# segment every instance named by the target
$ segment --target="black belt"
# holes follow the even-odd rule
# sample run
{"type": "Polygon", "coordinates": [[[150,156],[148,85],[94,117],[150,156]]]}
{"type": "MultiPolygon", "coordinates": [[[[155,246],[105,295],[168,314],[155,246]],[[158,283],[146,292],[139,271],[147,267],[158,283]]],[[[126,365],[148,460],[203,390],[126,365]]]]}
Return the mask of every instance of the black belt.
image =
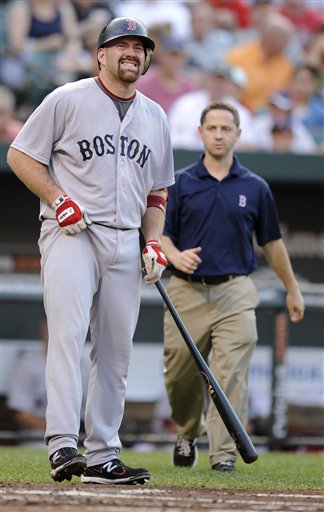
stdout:
{"type": "Polygon", "coordinates": [[[198,283],[200,283],[204,285],[215,285],[223,283],[231,280],[239,276],[238,275],[232,274],[231,274],[215,276],[202,276],[190,275],[186,273],[176,270],[172,270],[172,274],[181,279],[185,280],[189,282],[198,283]]]}
{"type": "Polygon", "coordinates": [[[112,226],[102,223],[94,221],[93,220],[92,224],[99,225],[104,227],[113,229],[118,230],[124,231],[128,230],[137,229],[135,228],[124,228],[112,226]]]}
{"type": "MultiPolygon", "coordinates": [[[[138,228],[123,228],[112,226],[102,223],[94,221],[92,224],[99,225],[104,227],[123,231],[136,229],[138,228]]],[[[42,222],[46,220],[50,220],[53,221],[57,219],[54,219],[45,218],[42,216],[40,216],[40,222],[42,222]]]]}

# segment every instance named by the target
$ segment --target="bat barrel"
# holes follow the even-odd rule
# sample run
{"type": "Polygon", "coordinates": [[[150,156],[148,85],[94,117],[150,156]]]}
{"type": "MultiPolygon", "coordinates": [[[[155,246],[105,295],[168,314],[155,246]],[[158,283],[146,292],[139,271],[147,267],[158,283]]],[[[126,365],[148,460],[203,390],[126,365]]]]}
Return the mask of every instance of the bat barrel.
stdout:
{"type": "Polygon", "coordinates": [[[215,393],[211,397],[229,433],[234,441],[243,461],[248,464],[255,462],[257,460],[258,456],[257,452],[251,440],[246,431],[243,427],[235,412],[232,408],[225,395],[225,401],[223,396],[221,400],[220,400],[215,393]]]}

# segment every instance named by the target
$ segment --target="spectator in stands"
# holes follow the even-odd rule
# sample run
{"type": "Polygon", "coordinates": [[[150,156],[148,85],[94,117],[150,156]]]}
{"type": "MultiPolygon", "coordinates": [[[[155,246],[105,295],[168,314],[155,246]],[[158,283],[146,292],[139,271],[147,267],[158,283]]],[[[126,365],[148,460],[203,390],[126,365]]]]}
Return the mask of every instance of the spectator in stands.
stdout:
{"type": "Polygon", "coordinates": [[[217,66],[223,59],[223,55],[237,42],[237,38],[235,28],[228,25],[224,27],[225,20],[221,16],[217,10],[212,7],[208,2],[196,2],[189,4],[191,13],[191,32],[185,43],[184,50],[188,58],[188,65],[195,67],[206,67],[217,66]]]}
{"type": "Polygon", "coordinates": [[[0,143],[9,144],[13,141],[20,130],[24,124],[20,120],[16,119],[15,113],[16,99],[14,94],[9,88],[4,85],[0,85],[0,115],[1,119],[0,128],[0,143]]]}
{"type": "Polygon", "coordinates": [[[202,146],[198,131],[199,119],[200,114],[205,105],[214,100],[222,98],[225,94],[228,81],[227,72],[225,66],[216,66],[210,69],[201,69],[202,76],[201,81],[202,87],[198,90],[187,94],[179,98],[174,103],[168,115],[172,145],[174,149],[202,150],[202,146]]]}
{"type": "Polygon", "coordinates": [[[158,59],[155,59],[155,66],[145,75],[140,80],[137,89],[151,99],[159,103],[166,113],[168,114],[170,108],[176,99],[181,96],[197,89],[197,85],[193,78],[185,69],[186,57],[183,51],[183,45],[178,39],[169,38],[162,41],[159,48],[158,59]]]}
{"type": "Polygon", "coordinates": [[[319,147],[322,147],[324,142],[324,112],[323,95],[319,88],[319,84],[320,74],[319,69],[307,64],[303,64],[296,68],[289,89],[292,98],[293,106],[293,114],[294,118],[299,119],[306,127],[312,135],[314,140],[319,147]]]}
{"type": "Polygon", "coordinates": [[[250,26],[250,15],[251,7],[246,0],[207,0],[217,11],[228,11],[232,15],[234,19],[232,23],[235,23],[236,26],[244,29],[250,26]]]}
{"type": "Polygon", "coordinates": [[[294,118],[293,113],[293,104],[290,96],[284,93],[276,92],[270,98],[267,109],[255,115],[251,130],[254,148],[258,151],[272,152],[285,147],[289,152],[303,154],[312,154],[316,153],[316,145],[311,135],[305,126],[299,120],[294,118]]]}
{"type": "Polygon", "coordinates": [[[310,3],[306,0],[282,0],[279,11],[294,24],[298,32],[299,37],[303,42],[304,48],[308,45],[313,33],[317,31],[324,23],[323,8],[323,2],[320,0],[318,3],[318,10],[308,5],[310,3]]]}
{"type": "Polygon", "coordinates": [[[271,131],[271,138],[272,152],[277,153],[290,153],[295,151],[293,146],[294,140],[294,136],[292,127],[292,123],[291,119],[288,119],[284,122],[280,123],[276,123],[272,126],[271,131]]]}
{"type": "Polygon", "coordinates": [[[179,39],[175,38],[171,35],[171,29],[170,24],[165,22],[155,23],[157,24],[150,25],[149,30],[149,37],[156,42],[156,46],[155,47],[151,65],[149,69],[150,73],[152,69],[154,69],[159,61],[160,49],[162,49],[162,41],[169,39],[174,39],[180,41],[179,39]]]}
{"type": "Polygon", "coordinates": [[[87,48],[89,41],[93,41],[94,33],[96,37],[104,25],[109,22],[114,15],[114,13],[107,1],[99,0],[100,1],[92,0],[71,0],[72,6],[73,6],[78,24],[78,29],[81,36],[83,46],[87,48]]]}
{"type": "Polygon", "coordinates": [[[242,29],[238,31],[238,41],[241,45],[241,43],[253,40],[259,37],[260,30],[269,15],[277,12],[277,8],[273,0],[252,0],[251,3],[250,18],[250,22],[249,26],[242,29]]]}
{"type": "Polygon", "coordinates": [[[277,13],[271,13],[260,27],[258,38],[252,41],[234,46],[226,55],[225,59],[230,65],[242,67],[245,71],[248,77],[248,84],[244,91],[243,100],[252,111],[256,111],[263,108],[267,103],[272,92],[287,87],[292,76],[294,67],[291,61],[285,54],[285,50],[294,32],[293,24],[283,16],[277,13]]]}
{"type": "Polygon", "coordinates": [[[114,13],[107,1],[101,0],[71,0],[71,3],[74,10],[78,25],[79,32],[83,49],[82,54],[82,65],[77,74],[77,78],[85,78],[97,75],[98,68],[97,61],[97,46],[98,34],[104,25],[109,22],[114,15],[114,13]]]}
{"type": "MultiPolygon", "coordinates": [[[[35,438],[41,436],[43,444],[43,437],[45,430],[45,413],[47,404],[45,382],[45,369],[48,339],[47,321],[43,319],[40,325],[40,343],[37,347],[22,349],[17,352],[15,368],[12,373],[12,380],[9,388],[8,399],[8,406],[14,413],[17,424],[22,434],[31,435],[35,438]]],[[[84,417],[85,398],[89,374],[89,364],[87,358],[82,358],[82,374],[84,394],[82,408],[81,418],[84,417]]]]}
{"type": "MultiPolygon", "coordinates": [[[[274,0],[253,0],[251,12],[251,25],[246,29],[240,31],[238,36],[240,44],[247,41],[251,41],[257,38],[265,22],[272,13],[278,13],[278,3],[274,0]]],[[[297,31],[295,29],[286,46],[284,53],[292,62],[295,65],[299,64],[303,59],[304,51],[304,44],[301,40],[297,31]]]]}
{"type": "Polygon", "coordinates": [[[203,146],[198,129],[201,112],[208,103],[225,98],[233,103],[239,111],[241,117],[242,135],[237,145],[237,149],[246,150],[252,149],[251,142],[251,133],[252,115],[248,108],[241,101],[241,97],[245,87],[247,86],[247,77],[242,69],[222,65],[204,71],[203,82],[203,88],[185,95],[176,100],[169,112],[169,122],[172,144],[174,149],[203,150],[203,146]]]}
{"type": "Polygon", "coordinates": [[[225,95],[223,95],[222,100],[231,104],[238,110],[240,117],[240,124],[245,133],[242,133],[239,140],[236,145],[236,149],[240,151],[253,151],[254,148],[253,143],[254,139],[251,132],[251,128],[253,123],[253,115],[251,111],[243,102],[244,89],[247,85],[248,81],[245,71],[241,68],[232,66],[227,69],[229,79],[226,88],[225,95]]]}
{"type": "Polygon", "coordinates": [[[150,26],[157,23],[167,23],[170,27],[170,36],[183,40],[187,39],[190,32],[190,21],[191,17],[189,9],[186,2],[179,0],[175,2],[167,2],[163,0],[141,0],[137,1],[129,0],[125,0],[121,2],[116,2],[116,7],[114,3],[114,6],[117,16],[132,16],[139,19],[150,29],[150,26]]]}
{"type": "Polygon", "coordinates": [[[318,69],[320,75],[319,79],[320,83],[319,85],[320,89],[324,89],[324,23],[317,32],[314,33],[305,52],[304,59],[305,63],[318,69]]]}
{"type": "Polygon", "coordinates": [[[58,2],[54,0],[29,0],[23,1],[15,0],[8,8],[7,36],[8,40],[8,57],[3,60],[2,81],[16,90],[30,95],[30,101],[37,104],[49,91],[71,79],[75,79],[75,75],[82,67],[82,46],[75,13],[69,0],[58,2]]]}

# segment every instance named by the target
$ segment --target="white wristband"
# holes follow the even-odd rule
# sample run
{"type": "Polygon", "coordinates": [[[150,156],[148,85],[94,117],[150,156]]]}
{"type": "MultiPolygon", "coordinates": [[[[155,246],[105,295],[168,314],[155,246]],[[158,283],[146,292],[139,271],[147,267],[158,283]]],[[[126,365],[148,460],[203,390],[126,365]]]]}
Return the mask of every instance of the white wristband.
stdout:
{"type": "Polygon", "coordinates": [[[64,203],[68,196],[65,194],[60,196],[51,204],[51,205],[54,210],[56,211],[60,205],[64,203]]]}

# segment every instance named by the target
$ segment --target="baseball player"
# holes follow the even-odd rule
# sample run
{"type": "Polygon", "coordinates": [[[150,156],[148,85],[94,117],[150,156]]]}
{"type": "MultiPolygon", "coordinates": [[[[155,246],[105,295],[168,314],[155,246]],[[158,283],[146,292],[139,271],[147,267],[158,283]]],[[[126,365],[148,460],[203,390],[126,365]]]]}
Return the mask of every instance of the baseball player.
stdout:
{"type": "Polygon", "coordinates": [[[8,151],[8,162],[15,173],[32,192],[40,197],[41,231],[39,241],[42,268],[41,272],[49,334],[46,374],[47,402],[45,441],[48,447],[52,478],[56,481],[71,480],[73,475],[82,476],[82,482],[123,484],[144,483],[151,477],[146,469],[129,467],[119,460],[121,446],[118,432],[123,416],[127,376],[132,349],[132,339],[139,314],[141,282],[141,259],[139,233],[141,228],[146,244],[143,250],[146,283],[153,283],[159,279],[167,264],[159,243],[165,218],[166,188],[174,182],[173,158],[166,117],[161,107],[136,90],[137,80],[149,69],[155,44],[148,36],[146,27],[136,18],[114,18],[102,30],[98,39],[98,76],[67,84],[50,93],[27,121],[8,151]],[[85,457],[77,452],[82,392],[79,361],[89,325],[92,339],[91,366],[85,416],[85,457]]]}

